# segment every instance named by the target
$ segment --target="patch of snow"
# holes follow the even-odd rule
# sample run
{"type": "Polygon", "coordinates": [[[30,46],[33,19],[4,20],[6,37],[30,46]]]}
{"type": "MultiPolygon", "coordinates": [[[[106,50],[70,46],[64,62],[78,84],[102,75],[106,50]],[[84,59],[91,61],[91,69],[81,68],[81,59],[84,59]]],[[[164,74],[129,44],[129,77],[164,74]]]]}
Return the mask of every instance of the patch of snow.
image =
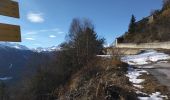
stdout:
{"type": "Polygon", "coordinates": [[[168,98],[167,96],[161,95],[161,93],[159,92],[154,92],[156,93],[151,93],[153,94],[149,95],[149,97],[137,97],[141,100],[163,100],[163,98],[169,99],[168,98]]]}
{"type": "Polygon", "coordinates": [[[149,95],[145,93],[138,90],[135,92],[138,94],[149,95]]]}
{"type": "Polygon", "coordinates": [[[130,65],[143,65],[148,64],[159,61],[163,60],[167,60],[170,59],[170,56],[169,55],[164,53],[160,53],[156,51],[152,50],[150,50],[145,52],[144,52],[137,55],[132,55],[126,56],[121,58],[122,61],[128,63],[130,65]]]}
{"type": "Polygon", "coordinates": [[[36,52],[40,52],[38,53],[43,52],[47,52],[60,51],[62,50],[61,47],[57,46],[51,46],[53,47],[44,48],[40,47],[33,49],[32,50],[36,52]]]}
{"type": "Polygon", "coordinates": [[[22,50],[30,50],[30,49],[23,45],[18,44],[18,43],[4,42],[0,42],[0,46],[1,48],[5,48],[8,47],[17,49],[22,50]]]}
{"type": "Polygon", "coordinates": [[[20,47],[16,45],[17,46],[12,46],[17,49],[22,49],[20,47]]]}
{"type": "Polygon", "coordinates": [[[153,50],[148,50],[146,51],[141,53],[137,55],[133,55],[127,56],[121,58],[122,61],[128,63],[130,65],[145,65],[143,66],[135,66],[138,68],[142,68],[140,69],[136,69],[130,66],[129,65],[128,70],[126,76],[129,77],[129,81],[132,82],[134,87],[138,88],[137,90],[136,88],[136,93],[139,94],[147,95],[144,97],[137,97],[141,100],[163,100],[163,98],[169,99],[168,98],[168,97],[163,95],[162,96],[160,92],[157,92],[151,94],[151,95],[144,93],[138,90],[139,89],[145,88],[139,84],[145,81],[144,79],[138,79],[138,77],[145,73],[148,74],[149,74],[148,72],[143,69],[148,68],[153,68],[153,66],[146,65],[144,64],[149,64],[154,62],[158,62],[159,60],[159,63],[167,63],[167,61],[165,61],[170,59],[170,56],[166,54],[162,53],[158,53],[157,51],[153,50]]]}
{"type": "Polygon", "coordinates": [[[151,69],[155,67],[153,66],[138,66],[137,68],[147,69],[151,69]]]}
{"type": "Polygon", "coordinates": [[[107,58],[111,58],[113,56],[111,55],[96,55],[99,57],[107,58]]]}
{"type": "Polygon", "coordinates": [[[131,80],[129,81],[135,84],[139,84],[145,81],[144,79],[134,79],[136,78],[132,79],[134,78],[128,80],[131,80]]]}
{"type": "Polygon", "coordinates": [[[145,81],[143,80],[145,79],[139,79],[137,78],[143,74],[143,73],[147,73],[147,71],[143,70],[135,69],[131,67],[129,67],[128,70],[128,74],[125,75],[128,77],[129,77],[129,81],[133,83],[134,84],[139,84],[145,81]]]}
{"type": "Polygon", "coordinates": [[[4,78],[0,78],[1,81],[11,80],[13,78],[11,77],[2,77],[4,78]]]}
{"type": "Polygon", "coordinates": [[[132,84],[134,85],[132,86],[139,88],[139,89],[143,89],[144,87],[141,85],[132,84]]]}
{"type": "Polygon", "coordinates": [[[158,61],[160,62],[156,62],[159,63],[168,63],[168,61],[158,61]]]}
{"type": "MultiPolygon", "coordinates": [[[[139,84],[145,81],[144,79],[138,79],[139,76],[145,73],[148,74],[150,74],[148,72],[142,69],[135,69],[129,66],[128,69],[128,74],[125,75],[128,77],[129,77],[129,81],[132,82],[134,87],[141,89],[145,88],[141,85],[139,84]]],[[[167,98],[166,99],[169,97],[163,95],[162,96],[160,92],[153,93],[150,95],[149,95],[138,90],[135,92],[138,94],[142,94],[148,96],[146,97],[139,97],[138,96],[139,100],[163,100],[163,98],[167,98]]]]}

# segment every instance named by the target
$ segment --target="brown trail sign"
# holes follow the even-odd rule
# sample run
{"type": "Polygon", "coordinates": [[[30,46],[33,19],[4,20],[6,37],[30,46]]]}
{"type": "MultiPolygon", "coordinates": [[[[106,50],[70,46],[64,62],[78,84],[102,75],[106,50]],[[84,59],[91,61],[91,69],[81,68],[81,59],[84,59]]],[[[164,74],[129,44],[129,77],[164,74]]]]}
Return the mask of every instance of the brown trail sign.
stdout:
{"type": "Polygon", "coordinates": [[[12,17],[19,18],[20,17],[19,14],[19,7],[17,2],[9,0],[0,0],[0,15],[2,15],[12,17]]]}
{"type": "Polygon", "coordinates": [[[20,27],[16,25],[14,25],[4,24],[0,23],[0,41],[6,41],[17,42],[21,42],[21,35],[19,34],[20,32],[20,27]]]}
{"type": "MultiPolygon", "coordinates": [[[[0,41],[4,41],[17,42],[21,42],[21,37],[20,26],[16,25],[14,25],[4,24],[0,23],[0,41]]],[[[21,17],[19,15],[19,7],[17,2],[9,0],[0,0],[0,15],[1,15],[12,17],[17,18],[21,17]]]]}

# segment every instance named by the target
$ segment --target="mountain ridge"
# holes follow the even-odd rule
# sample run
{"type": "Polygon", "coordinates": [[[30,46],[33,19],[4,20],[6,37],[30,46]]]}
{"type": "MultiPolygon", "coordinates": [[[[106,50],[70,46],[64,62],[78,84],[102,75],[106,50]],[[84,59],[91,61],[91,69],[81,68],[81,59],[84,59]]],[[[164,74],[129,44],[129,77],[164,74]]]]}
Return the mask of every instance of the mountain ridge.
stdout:
{"type": "Polygon", "coordinates": [[[28,75],[32,75],[37,69],[37,67],[47,61],[53,57],[55,51],[59,49],[57,49],[57,46],[46,48],[43,49],[43,51],[36,51],[37,49],[36,50],[30,49],[27,47],[26,46],[15,43],[2,42],[1,41],[0,46],[0,81],[8,82],[6,83],[11,84],[16,83],[16,81],[22,80],[22,79],[28,72],[28,75]]]}

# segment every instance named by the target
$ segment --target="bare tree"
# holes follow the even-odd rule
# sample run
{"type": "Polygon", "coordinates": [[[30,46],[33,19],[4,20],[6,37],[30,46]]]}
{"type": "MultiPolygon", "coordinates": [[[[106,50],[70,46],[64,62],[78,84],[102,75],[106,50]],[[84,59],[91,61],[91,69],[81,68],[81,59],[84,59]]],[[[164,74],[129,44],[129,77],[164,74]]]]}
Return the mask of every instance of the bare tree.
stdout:
{"type": "Polygon", "coordinates": [[[70,41],[66,42],[70,44],[70,49],[74,50],[73,51],[73,54],[75,53],[76,55],[72,55],[76,57],[75,62],[76,60],[79,66],[80,64],[80,66],[84,64],[85,63],[87,63],[89,59],[90,59],[95,55],[99,53],[103,48],[104,39],[99,39],[96,32],[94,30],[94,26],[89,19],[80,19],[75,18],[72,22],[70,28],[69,34],[67,39],[70,41]]]}

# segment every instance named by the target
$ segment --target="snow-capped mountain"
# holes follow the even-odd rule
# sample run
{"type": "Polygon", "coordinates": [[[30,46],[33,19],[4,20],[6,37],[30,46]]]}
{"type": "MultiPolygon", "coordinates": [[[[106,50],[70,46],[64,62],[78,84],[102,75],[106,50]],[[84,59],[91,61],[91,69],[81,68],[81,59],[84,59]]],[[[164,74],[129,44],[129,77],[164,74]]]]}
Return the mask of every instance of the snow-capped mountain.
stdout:
{"type": "Polygon", "coordinates": [[[61,50],[61,47],[57,46],[54,46],[46,48],[38,47],[39,48],[30,49],[27,47],[26,46],[15,43],[4,42],[0,42],[0,48],[5,48],[3,49],[7,48],[5,49],[10,48],[12,48],[20,50],[31,50],[31,51],[40,53],[41,52],[50,52],[57,51],[61,50]]]}
{"type": "Polygon", "coordinates": [[[37,48],[30,49],[27,47],[26,46],[15,43],[5,42],[0,42],[0,49],[6,49],[11,48],[19,50],[29,50],[35,52],[42,53],[43,52],[47,52],[60,51],[61,49],[61,47],[59,46],[54,46],[46,48],[39,47],[37,48]]]}
{"type": "Polygon", "coordinates": [[[52,51],[58,50],[61,48],[59,48],[56,46],[55,46],[48,48],[40,48],[36,49],[37,52],[34,50],[30,49],[25,46],[15,43],[4,42],[0,42],[0,81],[6,81],[10,83],[15,83],[16,80],[20,80],[23,76],[23,74],[27,73],[31,73],[31,76],[34,71],[35,71],[37,66],[42,64],[46,62],[48,60],[53,57],[53,52],[49,52],[52,51]],[[42,52],[42,51],[46,51],[47,52],[42,52]]]}
{"type": "Polygon", "coordinates": [[[60,51],[61,49],[61,47],[57,46],[51,46],[53,47],[44,48],[40,47],[33,49],[33,51],[41,53],[39,52],[47,52],[60,51]]]}
{"type": "Polygon", "coordinates": [[[35,54],[34,53],[26,47],[18,44],[9,43],[1,42],[0,45],[0,81],[5,80],[15,80],[19,79],[22,75],[20,74],[28,69],[26,66],[31,57],[35,54]]]}
{"type": "Polygon", "coordinates": [[[15,43],[4,42],[0,42],[0,48],[6,48],[6,47],[18,49],[23,50],[31,50],[25,46],[15,43]]]}

